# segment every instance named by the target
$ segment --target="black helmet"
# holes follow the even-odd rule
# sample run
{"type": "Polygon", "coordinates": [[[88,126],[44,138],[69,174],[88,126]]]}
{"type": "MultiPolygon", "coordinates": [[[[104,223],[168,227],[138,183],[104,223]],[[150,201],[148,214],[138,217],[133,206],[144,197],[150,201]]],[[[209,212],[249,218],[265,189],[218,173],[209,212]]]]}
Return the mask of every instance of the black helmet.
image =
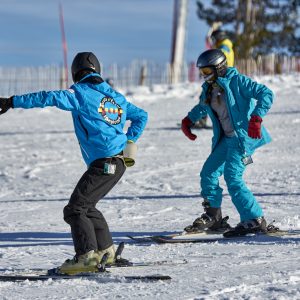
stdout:
{"type": "Polygon", "coordinates": [[[81,52],[76,55],[72,63],[71,69],[72,75],[73,80],[75,83],[79,81],[86,75],[90,73],[96,73],[100,74],[101,70],[100,64],[96,56],[91,52],[81,52]]]}
{"type": "Polygon", "coordinates": [[[226,32],[222,30],[218,29],[218,30],[213,31],[211,35],[211,38],[213,41],[215,43],[219,41],[223,41],[224,39],[228,38],[228,36],[226,32]]]}
{"type": "Polygon", "coordinates": [[[201,54],[198,58],[197,63],[197,67],[199,68],[203,68],[208,67],[213,69],[215,74],[215,79],[220,76],[221,77],[225,75],[227,68],[227,62],[226,57],[222,51],[218,49],[209,49],[211,50],[207,50],[201,54]]]}

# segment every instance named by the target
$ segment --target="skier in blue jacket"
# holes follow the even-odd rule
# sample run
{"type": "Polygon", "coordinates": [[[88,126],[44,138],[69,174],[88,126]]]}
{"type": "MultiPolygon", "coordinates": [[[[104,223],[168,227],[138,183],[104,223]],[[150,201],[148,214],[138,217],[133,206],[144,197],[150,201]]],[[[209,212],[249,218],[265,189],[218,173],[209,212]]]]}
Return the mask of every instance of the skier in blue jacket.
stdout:
{"type": "Polygon", "coordinates": [[[131,155],[130,150],[141,135],[147,122],[147,113],[126,100],[124,96],[117,92],[100,77],[100,64],[96,56],[90,52],[81,52],[76,55],[73,61],[71,69],[74,83],[68,90],[32,93],[8,98],[0,98],[0,114],[4,113],[10,108],[28,108],[51,106],[64,110],[71,111],[76,135],[80,146],[82,155],[88,169],[82,176],[71,195],[68,205],[64,209],[64,219],[70,226],[76,254],[73,259],[68,259],[58,268],[58,272],[71,275],[82,272],[91,272],[95,271],[104,254],[108,253],[108,263],[115,263],[115,251],[110,231],[106,221],[101,212],[96,209],[96,204],[111,190],[124,174],[126,166],[130,166],[134,163],[134,159],[131,155]],[[132,121],[126,134],[123,130],[126,120],[132,121]]]}
{"type": "Polygon", "coordinates": [[[184,229],[188,232],[196,232],[209,229],[223,232],[226,237],[266,231],[267,227],[262,209],[252,193],[247,187],[242,177],[247,164],[252,162],[251,156],[255,149],[269,142],[271,138],[261,123],[263,118],[271,107],[273,100],[273,93],[267,87],[252,80],[246,76],[238,73],[237,69],[226,66],[226,57],[220,49],[212,49],[204,52],[198,57],[197,64],[200,74],[204,79],[203,89],[201,94],[199,103],[194,107],[182,121],[182,132],[191,140],[195,140],[197,136],[190,131],[195,122],[207,115],[211,118],[213,126],[212,151],[204,164],[200,174],[201,195],[204,199],[203,205],[205,212],[190,225],[184,229]],[[222,189],[219,184],[219,177],[223,175],[231,198],[240,216],[240,223],[232,229],[227,222],[228,217],[222,218],[221,206],[222,200],[222,189]]]}

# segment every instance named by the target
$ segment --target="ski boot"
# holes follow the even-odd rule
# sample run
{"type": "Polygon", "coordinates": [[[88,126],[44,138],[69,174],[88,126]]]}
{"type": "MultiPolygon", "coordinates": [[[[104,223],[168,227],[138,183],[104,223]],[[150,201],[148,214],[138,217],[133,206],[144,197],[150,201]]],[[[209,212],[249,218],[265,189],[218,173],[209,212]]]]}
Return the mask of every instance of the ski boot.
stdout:
{"type": "Polygon", "coordinates": [[[57,269],[57,273],[61,274],[72,275],[85,272],[95,272],[97,271],[97,267],[101,260],[101,257],[96,251],[92,250],[82,255],[76,256],[75,255],[73,259],[68,259],[58,268],[57,269]]]}
{"type": "Polygon", "coordinates": [[[205,200],[202,204],[204,208],[205,213],[204,213],[198,218],[193,222],[193,224],[186,227],[183,229],[188,233],[199,233],[205,231],[220,232],[222,233],[232,227],[226,222],[229,218],[228,216],[222,219],[222,215],[221,208],[216,208],[210,207],[209,201],[205,200]]]}
{"type": "Polygon", "coordinates": [[[125,243],[123,242],[121,242],[118,246],[116,251],[114,253],[114,258],[110,260],[107,261],[106,265],[111,266],[120,267],[129,266],[133,264],[133,263],[126,259],[121,257],[121,255],[123,251],[125,243]]]}
{"type": "Polygon", "coordinates": [[[106,262],[106,264],[110,265],[115,263],[116,259],[116,253],[114,245],[113,245],[108,248],[103,250],[97,250],[96,253],[102,258],[106,253],[108,254],[106,262]]]}
{"type": "Polygon", "coordinates": [[[242,236],[253,233],[263,233],[267,232],[267,224],[265,219],[263,216],[255,219],[252,219],[240,222],[237,226],[224,232],[223,235],[225,237],[231,237],[242,236]]]}
{"type": "Polygon", "coordinates": [[[82,255],[76,256],[72,259],[68,259],[58,268],[56,272],[60,274],[74,275],[79,273],[92,272],[98,272],[98,267],[101,262],[104,255],[107,254],[107,258],[106,263],[113,263],[115,259],[115,255],[114,244],[108,248],[104,250],[92,250],[82,255]]]}

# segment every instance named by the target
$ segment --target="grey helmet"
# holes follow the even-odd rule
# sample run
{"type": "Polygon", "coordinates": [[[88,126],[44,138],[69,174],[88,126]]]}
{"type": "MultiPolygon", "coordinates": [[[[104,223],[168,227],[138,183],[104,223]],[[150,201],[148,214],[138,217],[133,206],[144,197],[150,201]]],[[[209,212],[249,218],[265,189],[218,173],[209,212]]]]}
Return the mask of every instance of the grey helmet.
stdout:
{"type": "Polygon", "coordinates": [[[71,68],[72,76],[73,80],[75,83],[79,81],[85,76],[90,73],[96,73],[100,74],[101,73],[101,69],[100,64],[96,56],[91,52],[81,52],[76,55],[73,60],[71,68]]]}
{"type": "Polygon", "coordinates": [[[215,74],[215,78],[224,76],[226,74],[227,66],[227,62],[226,57],[222,51],[218,49],[209,49],[202,53],[198,58],[197,63],[197,67],[200,68],[209,67],[213,69],[215,74]]]}

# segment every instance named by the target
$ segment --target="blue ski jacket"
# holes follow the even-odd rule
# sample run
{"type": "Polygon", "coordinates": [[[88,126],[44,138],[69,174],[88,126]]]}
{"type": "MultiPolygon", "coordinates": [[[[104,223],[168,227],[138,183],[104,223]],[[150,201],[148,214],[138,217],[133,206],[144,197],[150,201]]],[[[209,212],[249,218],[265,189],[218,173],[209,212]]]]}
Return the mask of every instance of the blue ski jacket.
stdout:
{"type": "Polygon", "coordinates": [[[86,76],[80,81],[67,90],[52,91],[48,92],[44,91],[17,96],[13,96],[13,104],[14,108],[27,108],[54,106],[60,109],[72,112],[73,123],[76,135],[80,145],[82,155],[85,162],[88,166],[95,160],[100,158],[109,157],[119,154],[127,145],[127,139],[136,142],[142,133],[146,125],[148,116],[146,112],[126,100],[124,96],[114,90],[105,82],[101,80],[96,84],[89,79],[101,76],[94,73],[86,76]],[[123,131],[126,120],[132,121],[125,135],[123,131]]]}
{"type": "MultiPolygon", "coordinates": [[[[262,127],[262,139],[253,139],[248,136],[248,128],[251,115],[256,115],[262,118],[264,117],[270,108],[273,102],[273,94],[271,90],[264,85],[259,84],[248,77],[238,73],[237,68],[228,68],[225,76],[217,78],[216,83],[225,91],[225,99],[230,119],[234,128],[236,136],[238,137],[240,147],[245,154],[245,156],[251,155],[255,149],[271,141],[271,138],[263,125],[262,127]]],[[[207,94],[209,85],[205,82],[202,86],[202,92],[199,98],[200,101],[188,114],[189,119],[194,123],[207,115],[209,115],[212,121],[213,127],[212,150],[213,151],[221,137],[222,133],[220,122],[208,103],[206,103],[207,94]]]]}

